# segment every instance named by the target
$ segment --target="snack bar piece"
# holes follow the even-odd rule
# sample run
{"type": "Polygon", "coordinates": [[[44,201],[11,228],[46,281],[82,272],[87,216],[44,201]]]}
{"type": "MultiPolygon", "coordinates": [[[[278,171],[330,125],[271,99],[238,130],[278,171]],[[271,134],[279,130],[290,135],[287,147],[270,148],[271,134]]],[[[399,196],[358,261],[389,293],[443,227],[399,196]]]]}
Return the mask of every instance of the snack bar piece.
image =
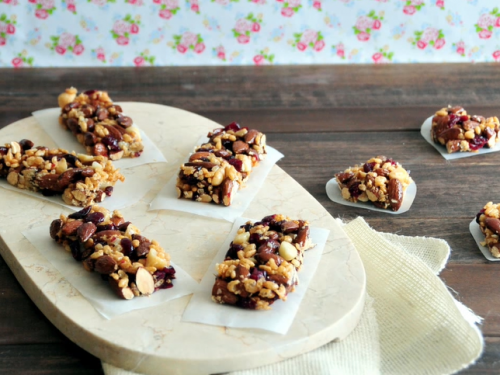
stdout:
{"type": "Polygon", "coordinates": [[[241,177],[233,165],[229,164],[226,160],[220,157],[216,157],[214,153],[207,153],[199,152],[191,155],[189,163],[182,164],[178,175],[176,187],[178,198],[183,198],[207,203],[212,202],[216,204],[221,204],[225,206],[229,206],[241,184],[241,177]]]}
{"type": "Polygon", "coordinates": [[[436,113],[432,120],[431,136],[435,142],[446,146],[448,153],[472,151],[470,152],[475,152],[484,147],[493,148],[500,139],[500,125],[497,117],[486,118],[482,116],[474,115],[468,115],[464,109],[458,105],[454,107],[443,108],[436,113]]]}
{"type": "Polygon", "coordinates": [[[65,250],[71,253],[75,260],[82,262],[85,269],[90,272],[94,271],[100,273],[103,279],[109,282],[112,289],[120,298],[129,299],[139,296],[148,296],[160,289],[167,289],[173,287],[172,281],[175,277],[175,270],[170,263],[170,257],[157,242],[140,235],[139,229],[124,219],[119,211],[110,212],[103,208],[96,205],[86,207],[80,211],[67,216],[62,215],[51,223],[50,230],[50,236],[64,246],[65,250]]]}
{"type": "Polygon", "coordinates": [[[283,215],[276,214],[262,218],[261,222],[248,222],[239,228],[236,236],[232,242],[223,262],[216,265],[217,276],[212,291],[212,300],[221,304],[235,305],[241,308],[263,310],[268,309],[277,299],[286,300],[287,294],[294,291],[299,282],[297,273],[303,264],[304,251],[311,249],[313,245],[309,236],[309,225],[307,221],[293,220],[283,215]]]}
{"type": "Polygon", "coordinates": [[[6,177],[9,184],[19,188],[42,193],[44,196],[61,195],[65,204],[82,207],[103,201],[106,196],[111,196],[113,192],[113,187],[117,181],[125,181],[124,176],[113,166],[112,162],[101,156],[94,156],[71,153],[62,149],[51,149],[41,146],[35,148],[33,142],[24,139],[19,142],[11,142],[0,148],[0,177],[6,177]]]}
{"type": "Polygon", "coordinates": [[[493,204],[492,202],[488,202],[480,212],[476,216],[476,221],[479,225],[480,229],[485,236],[485,241],[480,243],[483,246],[487,246],[492,256],[496,258],[500,258],[500,243],[499,239],[500,233],[500,204],[493,204]]]}
{"type": "Polygon", "coordinates": [[[266,136],[258,130],[245,127],[241,127],[235,121],[224,128],[219,128],[214,130],[208,134],[209,142],[197,147],[194,152],[209,152],[214,153],[219,157],[226,159],[232,165],[242,174],[242,180],[245,181],[253,168],[259,164],[259,161],[265,159],[266,155],[266,136]]]}
{"type": "Polygon", "coordinates": [[[371,201],[376,207],[384,209],[390,209],[397,212],[400,208],[404,198],[404,194],[407,188],[412,182],[409,172],[404,169],[400,164],[393,160],[384,156],[378,156],[367,161],[366,163],[349,168],[342,172],[335,174],[336,179],[344,199],[353,202],[359,201],[364,202],[371,201]]]}
{"type": "Polygon", "coordinates": [[[139,157],[143,151],[143,147],[139,130],[133,126],[133,121],[130,117],[123,115],[121,106],[113,104],[106,91],[92,90],[86,91],[78,95],[76,88],[69,88],[57,98],[61,111],[59,122],[65,129],[69,129],[76,137],[78,141],[86,147],[87,153],[91,155],[108,157],[112,160],[117,160],[123,157],[139,157]]]}

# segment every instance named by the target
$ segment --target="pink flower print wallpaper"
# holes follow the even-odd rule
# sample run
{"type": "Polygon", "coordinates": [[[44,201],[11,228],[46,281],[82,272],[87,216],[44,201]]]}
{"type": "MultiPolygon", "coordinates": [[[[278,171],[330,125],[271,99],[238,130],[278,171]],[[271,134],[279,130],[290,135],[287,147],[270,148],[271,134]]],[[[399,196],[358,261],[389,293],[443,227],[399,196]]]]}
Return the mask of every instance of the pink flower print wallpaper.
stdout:
{"type": "Polygon", "coordinates": [[[143,67],[147,66],[325,64],[381,64],[447,62],[500,62],[500,3],[495,0],[229,0],[0,0],[0,67],[13,68],[64,66],[118,66],[143,67]]]}

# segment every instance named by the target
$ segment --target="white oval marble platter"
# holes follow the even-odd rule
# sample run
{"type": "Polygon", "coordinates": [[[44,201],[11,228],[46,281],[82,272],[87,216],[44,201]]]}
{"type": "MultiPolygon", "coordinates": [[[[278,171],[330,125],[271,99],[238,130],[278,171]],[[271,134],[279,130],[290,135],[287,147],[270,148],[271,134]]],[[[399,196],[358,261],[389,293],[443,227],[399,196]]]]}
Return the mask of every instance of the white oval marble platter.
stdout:
{"type": "MultiPolygon", "coordinates": [[[[276,362],[310,351],[332,340],[345,338],[356,326],[363,309],[366,279],[362,263],[355,249],[337,221],[303,188],[280,168],[275,165],[244,216],[258,218],[274,213],[282,213],[295,218],[308,219],[312,226],[330,229],[330,234],[319,266],[292,325],[286,335],[251,329],[237,329],[184,322],[180,319],[191,296],[169,301],[157,307],[138,310],[107,320],[97,313],[86,299],[65,280],[46,258],[23,237],[22,231],[35,226],[47,225],[62,212],[71,213],[68,209],[52,203],[8,190],[0,190],[0,253],[29,296],[52,323],[70,339],[89,352],[106,362],[124,369],[146,374],[210,374],[255,367],[276,362]]],[[[201,136],[220,125],[198,115],[171,107],[142,103],[120,103],[156,144],[169,162],[136,167],[154,168],[158,183],[138,203],[120,210],[126,218],[134,223],[146,236],[158,240],[171,255],[173,261],[200,282],[232,226],[230,222],[174,211],[148,211],[149,204],[169,178],[178,171],[179,164],[192,150],[193,145],[201,136]]],[[[0,144],[29,137],[36,145],[55,146],[52,140],[37,124],[32,116],[0,129],[0,144]]]]}

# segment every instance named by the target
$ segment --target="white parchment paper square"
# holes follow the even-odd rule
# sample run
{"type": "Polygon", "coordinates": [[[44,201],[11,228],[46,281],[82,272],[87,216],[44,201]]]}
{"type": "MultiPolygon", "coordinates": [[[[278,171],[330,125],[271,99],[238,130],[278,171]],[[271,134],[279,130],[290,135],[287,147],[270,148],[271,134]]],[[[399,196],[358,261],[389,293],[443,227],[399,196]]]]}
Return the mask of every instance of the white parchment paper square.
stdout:
{"type": "Polygon", "coordinates": [[[176,170],[174,174],[150,204],[150,210],[154,210],[167,209],[177,211],[181,211],[199,215],[222,219],[232,222],[243,214],[250,204],[258,192],[272,168],[284,155],[272,147],[266,146],[267,157],[254,168],[244,188],[237,191],[232,203],[229,207],[207,203],[193,201],[186,199],[178,199],[176,189],[178,170],[176,170]]]}
{"type": "Polygon", "coordinates": [[[402,204],[399,210],[395,212],[389,209],[383,209],[375,207],[372,202],[363,202],[359,201],[355,203],[345,200],[342,196],[341,191],[335,177],[327,182],[326,187],[326,191],[329,198],[336,203],[348,206],[365,209],[386,213],[391,214],[401,214],[407,212],[410,208],[414,200],[416,195],[417,189],[416,185],[414,181],[410,184],[405,192],[402,204]]]}
{"type": "Polygon", "coordinates": [[[470,222],[469,227],[470,233],[471,233],[479,249],[487,260],[492,261],[500,261],[500,258],[495,258],[490,252],[487,246],[482,246],[481,243],[485,241],[485,237],[484,235],[481,231],[479,224],[477,223],[475,218],[470,222]]]}
{"type": "Polygon", "coordinates": [[[199,284],[192,277],[179,267],[172,263],[176,271],[176,278],[173,282],[174,286],[170,289],[160,290],[147,297],[136,297],[131,300],[120,299],[112,290],[107,281],[102,280],[98,273],[86,271],[81,263],[77,261],[59,244],[50,237],[49,230],[50,224],[44,226],[34,227],[22,233],[29,241],[62,275],[76,289],[85,297],[102,316],[108,319],[134,310],[152,307],[183,296],[193,293],[199,284]]]}
{"type": "MultiPolygon", "coordinates": [[[[111,197],[106,197],[99,205],[111,211],[124,208],[133,205],[142,199],[153,186],[156,180],[154,172],[147,166],[131,169],[125,169],[121,171],[125,178],[125,182],[118,181],[115,185],[111,197]]],[[[24,189],[20,189],[9,184],[6,179],[0,179],[0,187],[11,191],[30,196],[37,199],[43,200],[66,207],[72,210],[77,211],[83,208],[65,204],[61,195],[45,196],[39,192],[35,192],[24,189]]]]}
{"type": "Polygon", "coordinates": [[[490,148],[484,147],[476,152],[462,152],[448,153],[446,146],[439,144],[434,142],[431,135],[432,121],[433,116],[427,118],[421,127],[421,134],[424,139],[430,144],[447,160],[451,160],[468,157],[480,155],[500,151],[500,148],[498,142],[494,148],[490,148]]]}
{"type": "Polygon", "coordinates": [[[293,321],[316,270],[321,258],[325,244],[331,231],[324,229],[310,227],[310,237],[316,245],[313,249],[306,251],[304,255],[304,263],[299,274],[299,284],[296,288],[295,292],[288,294],[286,302],[279,300],[273,303],[271,310],[247,310],[228,305],[224,305],[213,302],[211,298],[216,272],[216,264],[222,263],[229,248],[231,242],[234,238],[240,226],[250,220],[254,222],[258,221],[240,217],[235,220],[231,231],[207,271],[185,310],[182,320],[213,325],[237,328],[248,328],[261,329],[282,334],[286,334],[293,321]]]}
{"type": "MultiPolygon", "coordinates": [[[[85,154],[87,153],[85,147],[77,141],[76,137],[70,131],[63,129],[58,120],[61,111],[60,108],[51,108],[33,112],[32,114],[43,129],[54,141],[58,147],[67,150],[85,154]]],[[[129,168],[150,163],[163,162],[167,162],[166,158],[158,148],[144,132],[140,131],[142,142],[144,146],[144,150],[140,157],[136,158],[123,158],[112,163],[118,168],[129,168]]],[[[137,124],[134,122],[133,126],[137,127],[137,124]]]]}

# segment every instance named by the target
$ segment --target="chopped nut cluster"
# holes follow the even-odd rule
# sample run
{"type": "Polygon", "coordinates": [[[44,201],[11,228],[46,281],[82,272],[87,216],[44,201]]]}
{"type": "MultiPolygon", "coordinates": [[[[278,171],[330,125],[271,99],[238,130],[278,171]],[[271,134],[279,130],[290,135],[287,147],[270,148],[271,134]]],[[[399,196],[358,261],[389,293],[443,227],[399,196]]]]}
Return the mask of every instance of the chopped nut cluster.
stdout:
{"type": "Polygon", "coordinates": [[[500,229],[500,204],[493,204],[492,202],[488,202],[480,212],[476,216],[476,221],[479,225],[480,229],[485,236],[485,241],[480,244],[484,246],[487,246],[491,254],[496,258],[500,258],[500,245],[499,241],[500,229]]]}
{"type": "Polygon", "coordinates": [[[178,198],[183,198],[208,203],[222,204],[226,206],[230,205],[237,191],[249,177],[254,167],[258,165],[260,160],[264,159],[266,155],[266,136],[255,129],[242,128],[236,123],[232,123],[224,128],[216,129],[208,134],[210,141],[195,148],[195,153],[191,155],[189,162],[182,165],[178,177],[176,186],[178,198]]]}
{"type": "Polygon", "coordinates": [[[476,152],[484,147],[493,148],[500,139],[500,124],[497,117],[486,118],[482,116],[474,115],[468,115],[464,109],[459,106],[443,108],[436,113],[432,120],[431,136],[435,142],[446,146],[448,153],[461,152],[476,152]]]}
{"type": "Polygon", "coordinates": [[[62,149],[50,149],[42,146],[34,147],[33,142],[24,139],[19,142],[11,142],[0,148],[0,177],[6,177],[10,184],[19,188],[34,191],[39,191],[45,196],[61,194],[63,201],[67,204],[81,207],[103,201],[106,196],[112,196],[113,187],[118,180],[123,182],[126,178],[113,166],[112,162],[101,156],[93,156],[71,153],[62,149]]]}
{"type": "Polygon", "coordinates": [[[58,103],[62,110],[59,119],[60,124],[66,129],[70,130],[76,137],[79,143],[83,144],[91,155],[108,157],[112,160],[117,160],[123,157],[139,157],[144,149],[138,128],[132,127],[134,121],[129,117],[122,114],[122,107],[114,104],[106,91],[90,90],[78,95],[76,88],[69,88],[59,96],[58,103]]]}
{"type": "Polygon", "coordinates": [[[397,162],[384,156],[378,156],[367,161],[366,163],[349,168],[342,172],[335,175],[338,184],[341,190],[342,196],[345,199],[352,202],[372,202],[376,207],[395,211],[399,210],[403,201],[405,190],[413,182],[408,172],[397,162]]]}
{"type": "Polygon", "coordinates": [[[278,299],[285,301],[289,292],[293,292],[299,281],[297,273],[303,264],[303,253],[314,246],[309,237],[309,225],[307,221],[293,220],[283,215],[277,214],[262,218],[261,222],[251,223],[241,226],[226,255],[224,262],[216,265],[217,275],[212,291],[212,298],[216,303],[234,305],[242,308],[259,310],[268,309],[278,299]]]}
{"type": "Polygon", "coordinates": [[[156,241],[148,239],[140,235],[139,229],[129,222],[126,222],[119,211],[110,212],[103,208],[96,205],[86,207],[80,211],[67,216],[62,215],[51,223],[50,230],[50,236],[64,246],[65,250],[71,253],[75,260],[81,261],[86,270],[100,273],[105,281],[107,280],[114,291],[120,298],[131,299],[137,296],[149,295],[160,289],[165,289],[173,287],[172,281],[175,277],[175,270],[170,264],[170,257],[156,241]]]}

